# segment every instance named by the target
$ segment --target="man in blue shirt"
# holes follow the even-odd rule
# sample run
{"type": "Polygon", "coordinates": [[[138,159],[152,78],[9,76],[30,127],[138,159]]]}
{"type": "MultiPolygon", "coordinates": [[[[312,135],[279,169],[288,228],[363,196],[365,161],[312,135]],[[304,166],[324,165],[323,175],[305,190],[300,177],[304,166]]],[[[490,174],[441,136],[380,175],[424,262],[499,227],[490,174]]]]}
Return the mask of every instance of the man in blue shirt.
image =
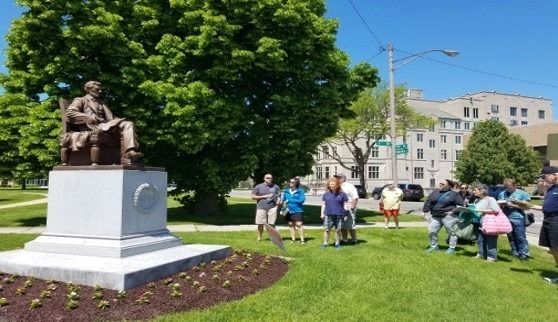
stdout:
{"type": "Polygon", "coordinates": [[[524,211],[517,205],[509,201],[517,201],[530,202],[530,195],[526,192],[517,188],[515,180],[508,178],[503,183],[506,190],[501,192],[498,197],[498,203],[512,224],[513,230],[507,235],[510,245],[512,255],[519,258],[521,260],[528,260],[529,256],[529,252],[528,243],[526,238],[525,215],[524,211]]]}
{"type": "MultiPolygon", "coordinates": [[[[544,218],[540,233],[539,242],[539,246],[548,247],[550,252],[554,257],[556,263],[558,266],[558,167],[552,166],[543,168],[542,174],[548,187],[544,199],[543,206],[535,206],[531,207],[534,209],[542,210],[544,214],[544,218]]],[[[558,283],[558,278],[545,277],[544,280],[550,283],[554,284],[558,283]]]]}

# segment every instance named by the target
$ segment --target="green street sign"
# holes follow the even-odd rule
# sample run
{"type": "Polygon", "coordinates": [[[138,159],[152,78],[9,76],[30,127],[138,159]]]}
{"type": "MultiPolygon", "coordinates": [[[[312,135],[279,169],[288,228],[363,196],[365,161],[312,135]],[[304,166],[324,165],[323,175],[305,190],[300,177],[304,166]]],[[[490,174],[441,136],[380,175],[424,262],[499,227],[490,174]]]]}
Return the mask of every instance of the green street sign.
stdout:
{"type": "Polygon", "coordinates": [[[391,145],[391,141],[387,140],[386,140],[380,139],[382,140],[377,140],[376,143],[377,146],[383,146],[390,147],[391,145]]]}
{"type": "Polygon", "coordinates": [[[406,144],[398,144],[397,146],[396,144],[396,149],[408,149],[408,145],[406,144]]]}

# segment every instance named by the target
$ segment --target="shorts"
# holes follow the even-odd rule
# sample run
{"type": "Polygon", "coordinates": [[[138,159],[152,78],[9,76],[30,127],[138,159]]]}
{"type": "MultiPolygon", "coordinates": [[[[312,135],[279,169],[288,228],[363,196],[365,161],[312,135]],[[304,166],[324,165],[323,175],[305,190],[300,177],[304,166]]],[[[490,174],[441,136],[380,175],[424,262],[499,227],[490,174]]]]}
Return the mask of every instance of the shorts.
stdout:
{"type": "Polygon", "coordinates": [[[302,212],[298,212],[294,213],[289,212],[285,217],[285,220],[288,222],[302,222],[303,220],[303,214],[302,212]]]}
{"type": "Polygon", "coordinates": [[[389,216],[396,217],[399,215],[399,209],[392,209],[390,210],[384,209],[384,216],[387,217],[391,217],[389,216]]]}
{"type": "Polygon", "coordinates": [[[256,211],[255,224],[259,225],[268,223],[266,224],[274,225],[276,221],[277,215],[277,207],[274,207],[270,209],[262,209],[258,208],[256,211]]]}
{"type": "Polygon", "coordinates": [[[539,238],[539,246],[547,247],[551,249],[558,249],[558,215],[553,217],[548,217],[544,219],[542,225],[539,238]]]}
{"type": "Polygon", "coordinates": [[[341,227],[343,220],[344,215],[328,215],[330,216],[325,216],[324,222],[324,226],[326,230],[330,230],[333,226],[337,232],[341,227]]]}
{"type": "Polygon", "coordinates": [[[350,214],[345,222],[344,220],[342,224],[342,229],[347,230],[354,230],[356,226],[356,209],[352,211],[350,211],[350,214]]]}

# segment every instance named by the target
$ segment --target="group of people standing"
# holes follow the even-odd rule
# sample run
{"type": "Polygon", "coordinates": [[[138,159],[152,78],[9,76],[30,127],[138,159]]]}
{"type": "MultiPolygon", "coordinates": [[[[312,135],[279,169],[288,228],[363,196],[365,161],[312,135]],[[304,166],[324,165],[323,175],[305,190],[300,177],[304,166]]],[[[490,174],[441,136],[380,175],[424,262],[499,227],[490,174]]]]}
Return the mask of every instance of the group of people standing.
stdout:
{"type": "MultiPolygon", "coordinates": [[[[282,191],[273,181],[273,176],[267,173],[264,177],[264,182],[255,186],[251,194],[252,199],[257,201],[257,206],[255,222],[258,227],[258,241],[261,241],[265,223],[274,226],[276,222],[278,209],[282,203],[286,203],[286,210],[285,219],[288,223],[292,243],[296,242],[296,232],[298,231],[301,244],[305,244],[303,221],[305,195],[304,191],[300,186],[300,180],[296,177],[289,180],[289,186],[282,191]]],[[[321,215],[324,225],[324,236],[322,247],[328,247],[331,230],[334,229],[334,247],[339,248],[342,243],[349,244],[357,244],[356,228],[356,212],[358,200],[358,194],[355,186],[347,182],[345,174],[336,174],[333,178],[329,179],[327,185],[327,190],[322,197],[321,215]]]]}
{"type": "MultiPolygon", "coordinates": [[[[543,206],[529,205],[530,195],[517,187],[515,179],[510,178],[504,179],[504,190],[495,199],[489,195],[489,186],[482,184],[475,185],[471,192],[466,184],[457,185],[454,181],[447,179],[441,181],[438,188],[429,195],[423,206],[424,216],[429,218],[428,233],[430,244],[426,251],[430,253],[439,250],[438,233],[444,226],[447,231],[449,245],[445,254],[454,254],[458,238],[456,233],[460,207],[469,207],[475,216],[472,221],[478,249],[475,258],[483,259],[489,262],[495,262],[498,258],[497,235],[485,233],[482,229],[486,216],[493,215],[498,216],[505,215],[513,228],[507,235],[512,255],[521,260],[528,260],[530,256],[526,233],[526,208],[541,210],[544,216],[539,239],[539,246],[548,247],[558,266],[558,167],[550,166],[543,169],[541,177],[547,188],[543,206]]],[[[257,200],[257,208],[255,222],[258,226],[258,240],[262,239],[264,224],[275,225],[278,206],[284,201],[287,205],[288,213],[285,218],[289,225],[292,243],[296,241],[295,235],[298,230],[301,244],[305,244],[303,222],[305,194],[298,178],[289,179],[289,186],[282,191],[273,182],[272,174],[265,174],[263,183],[256,185],[252,192],[252,199],[257,200]]],[[[334,229],[334,246],[338,248],[343,243],[358,243],[355,229],[358,194],[355,187],[346,181],[345,175],[337,174],[327,181],[327,189],[322,197],[321,216],[324,226],[324,233],[322,247],[328,247],[331,230],[334,229]]],[[[393,217],[397,228],[400,204],[403,197],[402,190],[390,183],[382,192],[382,201],[384,205],[385,227],[388,228],[389,217],[393,217]]],[[[545,281],[558,284],[558,278],[545,277],[545,281]]]]}
{"type": "Polygon", "coordinates": [[[437,236],[442,227],[445,227],[449,237],[449,245],[445,254],[454,254],[458,238],[456,232],[458,228],[456,224],[460,220],[458,206],[470,206],[471,211],[475,213],[472,223],[478,247],[478,253],[474,256],[492,262],[497,261],[497,245],[498,235],[488,234],[482,231],[483,223],[487,215],[494,215],[505,214],[512,227],[512,231],[507,234],[510,245],[512,255],[522,260],[529,260],[529,248],[526,236],[525,216],[527,215],[520,204],[530,202],[530,195],[517,187],[514,179],[509,178],[504,180],[504,190],[499,194],[497,199],[490,196],[488,186],[481,184],[475,185],[471,193],[466,185],[461,185],[456,189],[456,183],[448,179],[440,181],[440,188],[430,194],[423,207],[423,212],[429,219],[428,233],[430,240],[430,245],[426,251],[433,252],[439,249],[437,236]]]}

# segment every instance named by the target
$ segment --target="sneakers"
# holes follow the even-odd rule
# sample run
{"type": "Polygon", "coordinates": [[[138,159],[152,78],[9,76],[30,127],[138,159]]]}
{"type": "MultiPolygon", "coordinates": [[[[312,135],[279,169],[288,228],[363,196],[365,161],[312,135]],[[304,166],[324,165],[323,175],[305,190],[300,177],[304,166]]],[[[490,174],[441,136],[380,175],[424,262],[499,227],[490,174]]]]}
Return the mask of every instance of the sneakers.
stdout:
{"type": "Polygon", "coordinates": [[[471,258],[478,259],[483,259],[483,258],[480,254],[477,254],[471,258]]]}
{"type": "Polygon", "coordinates": [[[454,252],[456,252],[454,248],[448,248],[445,253],[447,255],[452,255],[456,253],[454,252]]]}
{"type": "Polygon", "coordinates": [[[544,281],[550,284],[558,284],[558,277],[554,278],[546,277],[545,276],[544,281]]]}
{"type": "Polygon", "coordinates": [[[328,244],[327,243],[323,243],[321,246],[321,248],[327,248],[328,246],[328,244]]]}
{"type": "Polygon", "coordinates": [[[487,257],[486,261],[489,262],[495,262],[498,260],[496,258],[488,257],[487,257]]]}
{"type": "Polygon", "coordinates": [[[300,243],[303,245],[305,244],[305,241],[303,240],[302,239],[300,243]]]}
{"type": "Polygon", "coordinates": [[[336,242],[334,246],[336,249],[340,249],[341,247],[341,246],[339,242],[336,242]]]}
{"type": "Polygon", "coordinates": [[[431,253],[437,251],[439,249],[438,246],[429,246],[428,250],[427,248],[426,251],[427,253],[431,253]]]}
{"type": "Polygon", "coordinates": [[[386,229],[389,229],[389,226],[388,225],[384,225],[385,230],[386,229]]]}

